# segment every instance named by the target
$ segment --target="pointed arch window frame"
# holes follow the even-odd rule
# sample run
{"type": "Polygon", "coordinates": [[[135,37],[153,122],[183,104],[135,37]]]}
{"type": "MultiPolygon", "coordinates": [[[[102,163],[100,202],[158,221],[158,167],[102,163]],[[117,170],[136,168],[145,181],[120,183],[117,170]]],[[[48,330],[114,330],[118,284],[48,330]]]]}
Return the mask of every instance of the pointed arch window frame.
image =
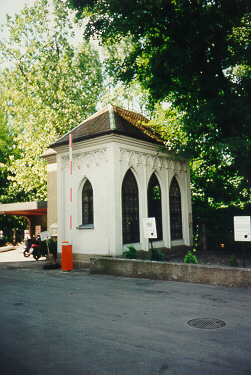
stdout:
{"type": "Polygon", "coordinates": [[[92,184],[88,178],[86,178],[83,183],[82,187],[80,190],[80,195],[81,209],[80,207],[81,215],[81,224],[76,228],[79,229],[93,229],[94,227],[94,208],[93,189],[92,184]],[[86,213],[84,213],[85,208],[86,209],[86,213]],[[85,219],[84,215],[86,215],[85,219]],[[84,201],[85,198],[85,203],[84,201]]]}
{"type": "Polygon", "coordinates": [[[153,239],[153,241],[162,241],[163,239],[163,228],[162,207],[162,201],[161,186],[160,181],[156,173],[156,171],[155,171],[151,174],[147,187],[147,203],[148,217],[155,217],[156,221],[157,237],[156,239],[153,239]],[[155,193],[160,195],[158,196],[160,197],[156,196],[156,200],[159,199],[160,203],[161,204],[154,208],[152,200],[150,196],[150,188],[152,191],[152,186],[157,185],[158,184],[159,190],[158,194],[157,192],[155,193]]]}
{"type": "Polygon", "coordinates": [[[126,172],[123,179],[121,189],[122,226],[122,241],[123,245],[126,245],[134,243],[140,243],[140,236],[139,203],[139,189],[137,180],[131,168],[129,168],[126,172]],[[131,225],[132,220],[134,221],[134,229],[131,225]],[[131,183],[131,186],[126,186],[125,183],[131,183]],[[134,191],[130,188],[134,187],[134,191]]]}
{"type": "Polygon", "coordinates": [[[181,190],[180,185],[176,176],[174,175],[171,181],[169,189],[169,200],[170,222],[170,229],[171,241],[174,241],[183,240],[183,233],[182,212],[182,201],[181,190]],[[172,185],[175,184],[177,189],[176,190],[175,195],[174,193],[171,197],[172,191],[172,185]]]}

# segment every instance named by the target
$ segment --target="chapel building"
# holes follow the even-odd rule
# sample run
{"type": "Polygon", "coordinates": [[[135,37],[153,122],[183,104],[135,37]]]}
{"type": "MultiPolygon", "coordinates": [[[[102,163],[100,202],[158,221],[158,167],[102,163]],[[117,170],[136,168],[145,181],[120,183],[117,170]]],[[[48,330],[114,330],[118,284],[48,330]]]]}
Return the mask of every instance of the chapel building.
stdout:
{"type": "Polygon", "coordinates": [[[192,246],[192,218],[190,180],[189,160],[185,159],[176,160],[165,150],[163,140],[146,125],[149,120],[140,114],[112,105],[108,106],[87,119],[71,131],[73,141],[72,150],[72,202],[70,207],[70,174],[69,151],[69,133],[57,140],[43,156],[47,159],[48,171],[48,229],[53,224],[57,223],[58,231],[58,255],[60,260],[62,250],[61,241],[69,241],[70,235],[70,214],[72,213],[72,236],[73,263],[78,266],[85,265],[93,255],[110,256],[116,256],[121,255],[128,245],[133,244],[137,250],[149,250],[149,239],[144,237],[143,218],[154,217],[156,221],[157,237],[153,243],[154,247],[171,249],[183,246],[192,246]]]}

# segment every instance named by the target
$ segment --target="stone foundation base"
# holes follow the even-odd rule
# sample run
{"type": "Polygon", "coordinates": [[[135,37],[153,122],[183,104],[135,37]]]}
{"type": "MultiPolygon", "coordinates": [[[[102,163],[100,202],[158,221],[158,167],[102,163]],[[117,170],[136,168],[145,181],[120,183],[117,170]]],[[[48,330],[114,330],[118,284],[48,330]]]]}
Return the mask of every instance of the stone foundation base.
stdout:
{"type": "Polygon", "coordinates": [[[251,269],[223,267],[206,266],[191,264],[185,264],[149,261],[135,260],[98,257],[94,257],[91,259],[90,272],[94,274],[104,274],[128,277],[135,277],[158,280],[178,281],[202,284],[236,287],[242,287],[251,288],[251,269]]]}

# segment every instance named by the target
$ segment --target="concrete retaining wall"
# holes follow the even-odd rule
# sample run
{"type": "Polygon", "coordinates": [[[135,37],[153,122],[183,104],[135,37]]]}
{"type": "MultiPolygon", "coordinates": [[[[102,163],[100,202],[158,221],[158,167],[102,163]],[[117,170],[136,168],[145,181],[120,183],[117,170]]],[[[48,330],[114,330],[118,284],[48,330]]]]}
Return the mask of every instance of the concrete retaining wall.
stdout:
{"type": "Polygon", "coordinates": [[[190,264],[175,263],[150,261],[132,260],[121,259],[102,257],[92,257],[90,260],[90,272],[94,274],[105,274],[129,277],[134,277],[159,280],[178,281],[202,284],[236,287],[242,287],[251,288],[251,269],[236,268],[224,267],[206,266],[190,264]]]}

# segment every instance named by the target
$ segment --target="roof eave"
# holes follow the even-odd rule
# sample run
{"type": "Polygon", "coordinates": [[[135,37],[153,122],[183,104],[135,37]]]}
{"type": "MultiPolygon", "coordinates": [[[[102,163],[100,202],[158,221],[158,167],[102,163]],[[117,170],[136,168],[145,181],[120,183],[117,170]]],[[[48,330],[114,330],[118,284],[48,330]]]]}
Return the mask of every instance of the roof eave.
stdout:
{"type": "MultiPolygon", "coordinates": [[[[151,139],[149,136],[149,139],[141,138],[135,135],[128,135],[116,129],[117,130],[112,130],[100,133],[93,134],[80,137],[74,140],[73,138],[73,143],[77,143],[83,141],[83,140],[92,139],[99,137],[101,137],[107,135],[116,134],[124,136],[124,137],[138,139],[142,141],[148,142],[153,144],[157,144],[163,146],[164,146],[164,142],[160,140],[159,141],[154,139],[151,139]]],[[[49,147],[54,149],[61,146],[69,144],[69,141],[63,141],[59,143],[59,141],[57,141],[57,142],[49,146],[49,147]]]]}

